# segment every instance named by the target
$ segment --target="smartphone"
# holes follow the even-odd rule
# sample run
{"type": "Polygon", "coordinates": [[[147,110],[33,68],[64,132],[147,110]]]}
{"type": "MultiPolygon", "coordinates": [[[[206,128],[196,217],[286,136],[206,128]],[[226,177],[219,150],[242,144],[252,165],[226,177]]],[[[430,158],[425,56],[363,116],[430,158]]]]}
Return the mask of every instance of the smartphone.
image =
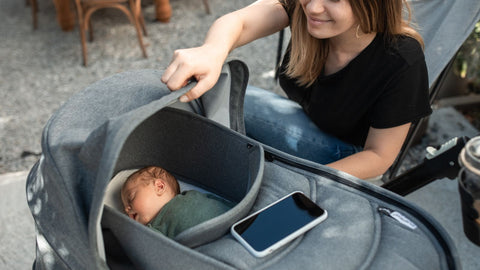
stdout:
{"type": "Polygon", "coordinates": [[[250,252],[257,257],[262,257],[267,255],[314,227],[327,218],[327,211],[321,208],[301,192],[296,191],[278,200],[258,211],[237,222],[231,226],[231,234],[250,252]]]}

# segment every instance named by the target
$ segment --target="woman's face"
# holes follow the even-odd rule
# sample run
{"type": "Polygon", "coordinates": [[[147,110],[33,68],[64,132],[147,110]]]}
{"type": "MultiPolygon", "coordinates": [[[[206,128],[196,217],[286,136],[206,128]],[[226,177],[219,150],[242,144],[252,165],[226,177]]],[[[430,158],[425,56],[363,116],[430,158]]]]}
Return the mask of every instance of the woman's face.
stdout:
{"type": "Polygon", "coordinates": [[[307,28],[309,33],[315,38],[322,39],[330,38],[339,36],[356,27],[357,23],[350,4],[348,0],[300,0],[300,3],[307,18],[307,28]]]}

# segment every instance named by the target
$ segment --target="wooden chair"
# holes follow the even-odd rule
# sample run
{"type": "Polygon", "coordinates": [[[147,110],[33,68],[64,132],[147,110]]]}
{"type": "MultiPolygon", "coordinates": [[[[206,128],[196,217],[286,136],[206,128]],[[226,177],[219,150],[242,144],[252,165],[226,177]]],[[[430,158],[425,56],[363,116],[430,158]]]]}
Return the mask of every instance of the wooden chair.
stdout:
{"type": "Polygon", "coordinates": [[[143,57],[147,58],[146,52],[142,37],[142,31],[145,36],[147,36],[143,15],[141,9],[141,0],[75,0],[77,10],[77,14],[81,39],[83,61],[83,65],[87,67],[87,52],[85,32],[89,29],[89,40],[93,41],[93,31],[90,19],[92,14],[99,9],[108,8],[115,8],[120,10],[125,14],[136,29],[138,41],[141,49],[143,57]]]}

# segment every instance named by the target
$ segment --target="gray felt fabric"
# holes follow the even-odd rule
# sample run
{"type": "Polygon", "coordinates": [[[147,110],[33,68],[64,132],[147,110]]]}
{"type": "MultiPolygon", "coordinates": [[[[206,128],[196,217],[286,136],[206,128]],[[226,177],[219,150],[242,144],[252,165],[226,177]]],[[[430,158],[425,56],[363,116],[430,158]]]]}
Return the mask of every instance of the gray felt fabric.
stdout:
{"type": "MultiPolygon", "coordinates": [[[[215,241],[189,249],[128,219],[125,215],[110,209],[106,210],[103,222],[118,238],[127,255],[139,269],[184,269],[195,265],[195,269],[294,269],[300,266],[304,269],[342,269],[455,269],[459,266],[454,263],[449,265],[448,260],[457,256],[453,247],[441,247],[438,240],[445,240],[449,241],[448,237],[440,239],[435,234],[445,234],[440,227],[424,213],[420,213],[428,222],[418,220],[411,212],[419,214],[419,210],[389,192],[374,190],[376,187],[366,184],[362,187],[374,191],[371,196],[359,191],[360,184],[354,179],[343,179],[358,187],[344,185],[327,177],[292,168],[278,161],[266,162],[260,191],[251,212],[263,207],[293,190],[299,190],[308,195],[329,212],[327,220],[273,254],[260,259],[253,256],[230,235],[226,234],[215,241]],[[390,217],[384,215],[377,210],[380,205],[400,212],[417,225],[417,229],[408,228],[390,217]],[[383,193],[397,203],[385,202],[376,196],[383,193]],[[154,256],[156,251],[174,259],[165,260],[165,256],[154,256]],[[430,230],[432,224],[436,231],[430,230]],[[175,259],[185,257],[179,261],[175,259]]],[[[113,252],[112,257],[119,256],[113,252]]]]}

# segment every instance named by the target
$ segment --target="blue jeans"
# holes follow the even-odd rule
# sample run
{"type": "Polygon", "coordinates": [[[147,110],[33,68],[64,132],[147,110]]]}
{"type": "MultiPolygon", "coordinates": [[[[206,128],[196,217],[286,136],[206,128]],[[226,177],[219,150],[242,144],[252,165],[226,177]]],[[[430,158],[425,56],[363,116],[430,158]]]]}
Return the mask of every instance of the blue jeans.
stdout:
{"type": "Polygon", "coordinates": [[[254,87],[248,85],[246,93],[244,108],[244,113],[247,136],[272,147],[295,156],[322,164],[326,164],[338,160],[362,150],[362,148],[342,141],[339,139],[320,130],[310,119],[305,113],[300,105],[286,98],[269,91],[254,87]]]}

